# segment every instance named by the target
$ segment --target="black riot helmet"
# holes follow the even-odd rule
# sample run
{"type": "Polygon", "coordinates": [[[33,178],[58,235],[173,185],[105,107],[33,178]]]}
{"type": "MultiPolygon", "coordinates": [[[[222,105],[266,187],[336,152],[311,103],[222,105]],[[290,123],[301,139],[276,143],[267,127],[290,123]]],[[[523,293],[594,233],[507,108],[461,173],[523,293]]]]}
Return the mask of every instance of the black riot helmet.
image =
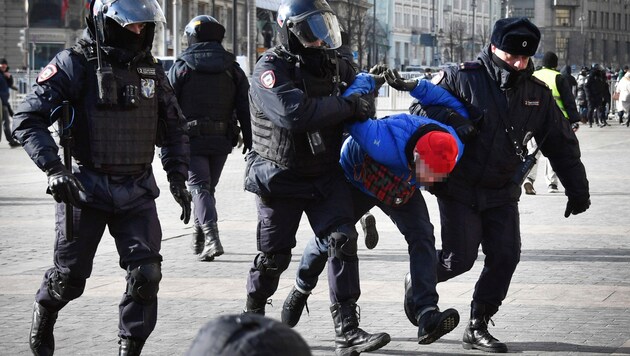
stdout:
{"type": "Polygon", "coordinates": [[[298,52],[303,48],[328,49],[336,49],[342,45],[340,27],[336,16],[328,4],[325,0],[283,0],[278,10],[277,23],[279,27],[280,40],[283,47],[288,51],[293,53],[298,52]]]}
{"type": "Polygon", "coordinates": [[[193,18],[185,27],[185,36],[189,45],[199,42],[208,42],[215,41],[221,43],[225,34],[225,27],[218,22],[214,17],[207,15],[200,15],[193,18]]]}
{"type": "Polygon", "coordinates": [[[90,15],[87,19],[89,29],[95,38],[98,33],[103,45],[137,51],[151,48],[155,30],[155,26],[159,23],[165,24],[166,21],[161,8],[156,0],[92,0],[90,8],[90,15]],[[144,22],[145,26],[139,35],[126,29],[125,26],[144,22]],[[96,26],[100,17],[103,31],[99,31],[96,26]]]}

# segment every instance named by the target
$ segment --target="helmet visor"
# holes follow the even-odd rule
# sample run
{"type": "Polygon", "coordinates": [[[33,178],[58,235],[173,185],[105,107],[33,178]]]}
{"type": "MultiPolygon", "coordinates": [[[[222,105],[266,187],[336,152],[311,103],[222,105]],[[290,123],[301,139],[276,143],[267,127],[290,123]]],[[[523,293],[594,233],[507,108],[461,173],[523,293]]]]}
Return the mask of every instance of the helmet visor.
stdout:
{"type": "MultiPolygon", "coordinates": [[[[127,25],[135,23],[151,22],[156,23],[165,23],[166,21],[161,8],[156,0],[112,0],[108,1],[103,1],[102,8],[105,10],[104,15],[116,21],[120,26],[124,27],[127,25]]],[[[98,11],[95,6],[95,11],[98,11]]]]}
{"type": "Polygon", "coordinates": [[[333,13],[327,12],[319,12],[308,16],[305,20],[295,23],[290,29],[292,33],[296,36],[304,47],[309,48],[326,48],[335,49],[341,46],[341,33],[339,24],[337,18],[333,13]]]}

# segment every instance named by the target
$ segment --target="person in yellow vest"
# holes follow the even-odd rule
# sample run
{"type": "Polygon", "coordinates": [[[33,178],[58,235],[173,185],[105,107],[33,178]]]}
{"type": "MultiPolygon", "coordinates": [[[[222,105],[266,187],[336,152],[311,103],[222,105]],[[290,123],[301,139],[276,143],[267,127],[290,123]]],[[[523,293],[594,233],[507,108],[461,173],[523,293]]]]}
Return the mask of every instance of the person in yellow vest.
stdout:
{"type": "MultiPolygon", "coordinates": [[[[562,112],[564,116],[572,125],[574,132],[579,128],[580,116],[577,110],[575,98],[568,79],[557,70],[558,62],[558,56],[553,52],[549,51],[544,54],[542,61],[542,68],[534,72],[533,75],[545,83],[551,90],[557,105],[562,112]]],[[[548,193],[558,193],[558,178],[548,160],[546,160],[545,171],[545,176],[548,186],[548,193]]],[[[530,172],[523,185],[524,192],[529,195],[535,195],[534,183],[537,173],[537,163],[530,172]]],[[[537,148],[537,144],[533,138],[528,143],[528,151],[532,152],[537,148]]],[[[537,158],[541,155],[539,150],[537,158]]]]}

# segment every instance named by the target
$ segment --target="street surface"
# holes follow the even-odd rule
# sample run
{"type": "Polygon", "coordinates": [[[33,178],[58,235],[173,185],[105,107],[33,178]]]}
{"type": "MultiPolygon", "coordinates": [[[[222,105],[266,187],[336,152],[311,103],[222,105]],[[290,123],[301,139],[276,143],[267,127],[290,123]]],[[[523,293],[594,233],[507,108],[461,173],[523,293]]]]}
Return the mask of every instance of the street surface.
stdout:
{"type": "MultiPolygon", "coordinates": [[[[611,120],[612,126],[604,128],[581,127],[578,134],[590,183],[592,206],[586,213],[565,219],[563,215],[566,201],[564,194],[548,194],[541,166],[535,187],[539,195],[521,197],[522,256],[506,300],[493,319],[496,326],[490,326],[490,333],[508,345],[510,352],[525,355],[571,355],[630,354],[630,129],[611,120]]],[[[163,194],[157,201],[163,229],[163,279],[160,286],[158,325],[145,345],[143,355],[183,355],[202,324],[219,315],[240,312],[244,304],[246,275],[256,251],[256,213],[253,195],[242,190],[244,159],[238,149],[228,159],[217,191],[220,237],[226,253],[212,262],[197,262],[190,248],[191,223],[187,227],[179,220],[180,210],[170,194],[164,173],[156,156],[154,169],[163,194]]],[[[28,338],[34,296],[45,270],[51,266],[54,237],[53,199],[45,194],[46,179],[21,148],[11,150],[4,139],[0,144],[0,332],[0,355],[29,355],[28,338]]],[[[483,263],[483,253],[471,271],[438,286],[441,309],[455,307],[463,319],[455,330],[431,345],[417,345],[417,329],[408,322],[403,311],[403,278],[408,268],[407,248],[404,239],[385,215],[374,209],[381,240],[374,250],[364,248],[360,229],[359,255],[362,281],[361,325],[367,332],[385,331],[393,337],[391,343],[371,355],[482,355],[481,351],[465,351],[460,344],[468,315],[472,292],[483,263]]],[[[72,302],[60,312],[55,329],[57,355],[117,355],[118,303],[125,288],[125,272],[120,267],[113,240],[106,231],[94,262],[94,270],[82,297],[72,302]]],[[[325,277],[309,299],[310,315],[304,314],[296,329],[308,342],[314,355],[334,355],[334,332],[325,277]]],[[[304,218],[291,266],[284,274],[272,305],[267,307],[267,316],[279,319],[283,302],[292,285],[296,267],[307,238],[312,235],[304,218]]],[[[439,248],[439,218],[434,197],[423,191],[434,223],[439,248]]]]}

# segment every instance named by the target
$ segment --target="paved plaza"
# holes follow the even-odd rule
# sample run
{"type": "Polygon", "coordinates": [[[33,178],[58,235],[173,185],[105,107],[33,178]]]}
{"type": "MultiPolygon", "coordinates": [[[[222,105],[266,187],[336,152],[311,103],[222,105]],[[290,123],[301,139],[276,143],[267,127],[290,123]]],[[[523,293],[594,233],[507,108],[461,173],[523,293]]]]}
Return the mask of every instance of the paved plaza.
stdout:
{"type": "MultiPolygon", "coordinates": [[[[522,256],[505,302],[493,319],[492,334],[508,345],[510,352],[525,355],[571,355],[630,354],[630,129],[611,120],[612,126],[604,128],[581,127],[578,134],[590,183],[592,206],[586,213],[565,219],[563,215],[566,202],[564,194],[548,194],[541,167],[535,186],[539,195],[521,197],[522,256]]],[[[163,193],[157,202],[163,230],[163,279],[160,286],[158,324],[143,350],[143,355],[183,355],[202,324],[217,316],[240,312],[244,304],[246,275],[256,251],[256,213],[253,195],[243,191],[244,156],[235,150],[228,160],[217,191],[220,234],[226,254],[211,262],[197,262],[190,249],[191,223],[187,227],[179,220],[180,210],[169,192],[164,172],[156,158],[155,173],[163,193]]],[[[34,296],[45,270],[51,266],[54,237],[53,199],[45,194],[46,179],[21,148],[11,150],[3,139],[0,147],[0,355],[29,355],[28,336],[34,296]]],[[[392,335],[392,341],[382,349],[365,355],[483,355],[481,351],[465,351],[460,345],[468,315],[472,292],[483,263],[483,253],[471,271],[438,286],[441,307],[458,309],[463,319],[455,330],[431,345],[417,345],[417,329],[408,322],[403,311],[403,278],[409,266],[405,240],[382,212],[373,209],[382,241],[372,251],[359,244],[362,293],[360,301],[361,327],[370,332],[383,331],[392,335]]],[[[125,271],[120,269],[113,239],[106,233],[97,253],[92,276],[82,297],[72,302],[60,312],[55,331],[57,355],[117,355],[118,304],[125,288],[125,271]]],[[[309,300],[310,315],[304,315],[295,329],[308,341],[314,355],[334,355],[334,331],[329,309],[327,285],[324,278],[309,300]]],[[[292,286],[295,269],[306,240],[312,235],[304,218],[291,266],[285,273],[267,311],[268,316],[279,319],[283,301],[292,286]]],[[[439,248],[439,228],[435,197],[423,191],[434,223],[439,248]]]]}

